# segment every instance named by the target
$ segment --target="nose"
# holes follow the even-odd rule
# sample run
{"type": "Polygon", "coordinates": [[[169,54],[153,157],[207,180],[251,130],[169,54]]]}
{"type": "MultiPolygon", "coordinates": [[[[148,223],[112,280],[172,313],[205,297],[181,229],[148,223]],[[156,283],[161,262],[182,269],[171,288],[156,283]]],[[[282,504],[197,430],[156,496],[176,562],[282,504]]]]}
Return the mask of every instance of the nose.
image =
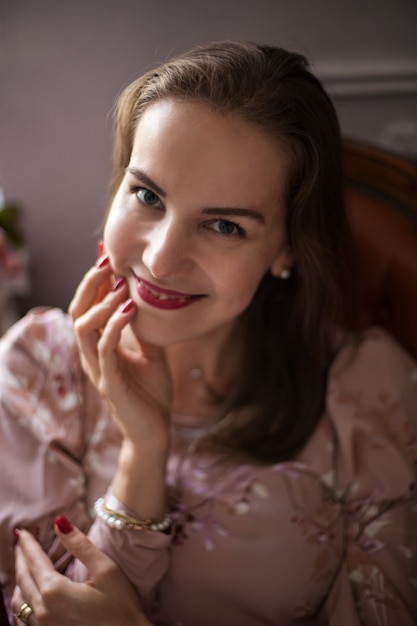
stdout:
{"type": "Polygon", "coordinates": [[[145,246],[142,257],[143,262],[153,277],[160,279],[172,276],[185,274],[189,272],[193,264],[190,237],[184,226],[176,222],[167,219],[156,224],[149,234],[145,246]]]}

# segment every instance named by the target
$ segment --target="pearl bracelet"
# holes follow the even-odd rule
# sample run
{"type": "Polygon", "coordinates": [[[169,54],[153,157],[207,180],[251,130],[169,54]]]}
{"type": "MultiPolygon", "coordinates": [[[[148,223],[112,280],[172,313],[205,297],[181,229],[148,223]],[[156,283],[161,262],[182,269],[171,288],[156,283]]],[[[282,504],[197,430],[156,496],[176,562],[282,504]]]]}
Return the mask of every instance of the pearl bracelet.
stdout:
{"type": "Polygon", "coordinates": [[[109,526],[116,529],[121,530],[129,529],[138,531],[147,529],[148,530],[163,532],[168,531],[171,525],[172,521],[170,514],[166,513],[164,517],[159,520],[151,519],[140,520],[127,515],[111,508],[106,504],[104,498],[100,497],[95,503],[94,508],[97,517],[109,526]]]}

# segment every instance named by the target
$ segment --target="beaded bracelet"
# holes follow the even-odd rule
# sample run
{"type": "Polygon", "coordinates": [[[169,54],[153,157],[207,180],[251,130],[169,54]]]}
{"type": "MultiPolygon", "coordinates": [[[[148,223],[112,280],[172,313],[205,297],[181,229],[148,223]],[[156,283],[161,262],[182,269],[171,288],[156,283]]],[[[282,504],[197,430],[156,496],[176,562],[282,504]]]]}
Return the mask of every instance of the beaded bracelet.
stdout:
{"type": "Polygon", "coordinates": [[[148,530],[164,532],[170,528],[172,521],[170,514],[166,513],[164,517],[160,520],[150,519],[140,520],[127,515],[111,508],[106,504],[104,498],[101,497],[96,501],[94,506],[96,517],[100,519],[109,526],[121,530],[130,529],[138,531],[148,529],[148,530]]]}

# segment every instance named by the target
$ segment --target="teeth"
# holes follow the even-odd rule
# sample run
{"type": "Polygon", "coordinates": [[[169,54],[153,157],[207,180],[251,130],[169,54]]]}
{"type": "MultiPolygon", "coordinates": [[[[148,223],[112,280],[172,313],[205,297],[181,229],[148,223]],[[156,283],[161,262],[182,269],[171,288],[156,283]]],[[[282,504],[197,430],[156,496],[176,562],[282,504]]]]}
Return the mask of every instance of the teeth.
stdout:
{"type": "Polygon", "coordinates": [[[190,298],[180,296],[171,296],[157,292],[155,292],[147,286],[145,287],[156,299],[161,300],[172,300],[185,301],[190,298]]]}

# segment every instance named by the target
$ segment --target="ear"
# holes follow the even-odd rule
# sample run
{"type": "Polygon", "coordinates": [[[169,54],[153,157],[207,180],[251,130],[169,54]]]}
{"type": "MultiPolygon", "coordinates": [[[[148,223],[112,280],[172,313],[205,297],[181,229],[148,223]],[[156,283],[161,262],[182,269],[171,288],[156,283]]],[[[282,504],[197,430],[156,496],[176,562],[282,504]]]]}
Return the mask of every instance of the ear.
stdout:
{"type": "Polygon", "coordinates": [[[294,263],[294,256],[291,248],[286,244],[279,252],[273,260],[270,266],[270,271],[273,276],[277,278],[281,277],[281,272],[290,270],[294,263]]]}

